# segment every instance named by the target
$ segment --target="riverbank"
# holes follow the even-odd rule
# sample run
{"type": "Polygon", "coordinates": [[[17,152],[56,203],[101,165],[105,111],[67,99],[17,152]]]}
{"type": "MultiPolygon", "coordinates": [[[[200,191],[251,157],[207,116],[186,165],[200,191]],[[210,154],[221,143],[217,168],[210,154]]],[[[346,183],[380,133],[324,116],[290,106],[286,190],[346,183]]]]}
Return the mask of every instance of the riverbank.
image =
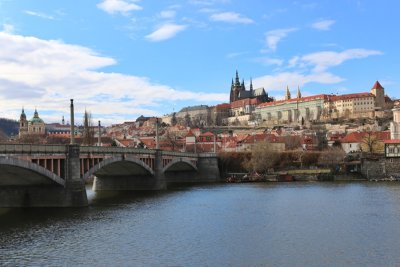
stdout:
{"type": "Polygon", "coordinates": [[[254,174],[244,173],[229,173],[225,180],[226,182],[231,183],[256,182],[288,182],[301,181],[305,182],[326,181],[366,181],[368,180],[358,173],[334,174],[328,169],[320,169],[312,170],[301,169],[297,170],[292,170],[276,172],[274,173],[264,174],[252,173],[254,174]]]}

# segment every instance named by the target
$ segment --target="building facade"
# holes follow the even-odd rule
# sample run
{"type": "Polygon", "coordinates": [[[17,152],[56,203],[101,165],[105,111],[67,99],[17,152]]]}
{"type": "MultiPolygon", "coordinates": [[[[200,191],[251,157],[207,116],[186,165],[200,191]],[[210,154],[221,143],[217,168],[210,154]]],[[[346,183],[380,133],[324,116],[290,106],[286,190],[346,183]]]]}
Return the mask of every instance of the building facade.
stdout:
{"type": "Polygon", "coordinates": [[[288,99],[266,103],[258,105],[255,111],[257,120],[261,122],[268,124],[295,123],[303,124],[304,122],[309,121],[319,120],[324,110],[324,104],[326,100],[326,95],[318,95],[306,97],[301,97],[300,91],[298,94],[299,98],[290,98],[290,95],[287,94],[288,99]]]}
{"type": "Polygon", "coordinates": [[[43,120],[40,118],[38,113],[36,109],[35,110],[34,115],[32,119],[28,121],[26,118],[26,114],[25,113],[23,108],[20,116],[20,120],[19,125],[20,123],[19,136],[20,138],[26,135],[33,135],[31,134],[38,135],[44,135],[46,132],[45,124],[43,120]]]}

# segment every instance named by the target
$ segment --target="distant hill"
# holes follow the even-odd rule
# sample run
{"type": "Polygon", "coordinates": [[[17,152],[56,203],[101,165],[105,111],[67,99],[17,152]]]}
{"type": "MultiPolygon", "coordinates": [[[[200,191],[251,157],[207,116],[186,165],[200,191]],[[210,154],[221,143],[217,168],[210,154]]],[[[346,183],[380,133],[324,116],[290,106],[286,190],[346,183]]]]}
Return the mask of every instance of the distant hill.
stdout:
{"type": "Polygon", "coordinates": [[[0,118],[0,131],[7,135],[9,137],[12,135],[17,135],[19,132],[19,122],[15,120],[6,119],[4,118],[0,118]]]}

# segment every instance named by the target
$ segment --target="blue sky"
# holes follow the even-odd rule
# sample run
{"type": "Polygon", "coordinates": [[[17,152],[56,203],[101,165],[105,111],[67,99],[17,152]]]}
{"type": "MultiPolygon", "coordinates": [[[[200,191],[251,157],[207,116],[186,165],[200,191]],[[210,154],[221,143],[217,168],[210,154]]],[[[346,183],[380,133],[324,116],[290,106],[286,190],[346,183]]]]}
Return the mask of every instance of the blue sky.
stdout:
{"type": "Polygon", "coordinates": [[[400,5],[397,1],[385,1],[341,0],[335,1],[187,0],[108,0],[60,1],[44,0],[26,1],[0,0],[0,116],[17,119],[23,105],[29,118],[36,107],[46,122],[60,121],[62,115],[68,116],[69,99],[74,97],[78,119],[86,108],[92,112],[92,117],[108,124],[132,120],[142,114],[146,116],[161,115],[180,110],[183,106],[204,104],[213,105],[229,101],[230,82],[237,70],[247,84],[252,76],[255,87],[264,87],[271,96],[282,98],[287,84],[294,93],[299,85],[304,95],[363,92],[369,91],[376,80],[380,81],[389,96],[399,99],[400,39],[397,28],[400,23],[398,13],[400,5]]]}

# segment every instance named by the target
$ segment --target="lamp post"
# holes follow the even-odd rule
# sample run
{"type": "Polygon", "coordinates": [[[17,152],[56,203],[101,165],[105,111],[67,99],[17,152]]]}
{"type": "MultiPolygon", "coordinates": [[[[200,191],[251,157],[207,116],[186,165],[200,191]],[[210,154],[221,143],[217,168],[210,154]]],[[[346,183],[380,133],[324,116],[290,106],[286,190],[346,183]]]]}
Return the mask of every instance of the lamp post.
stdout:
{"type": "Polygon", "coordinates": [[[156,149],[158,150],[160,149],[159,144],[159,131],[158,126],[159,120],[160,119],[156,118],[156,149]]]}
{"type": "Polygon", "coordinates": [[[74,108],[73,99],[70,99],[70,119],[71,123],[70,128],[70,143],[71,145],[75,144],[75,135],[74,118],[74,108]]]}
{"type": "Polygon", "coordinates": [[[101,122],[99,119],[98,124],[98,146],[101,146],[101,122]]]}

